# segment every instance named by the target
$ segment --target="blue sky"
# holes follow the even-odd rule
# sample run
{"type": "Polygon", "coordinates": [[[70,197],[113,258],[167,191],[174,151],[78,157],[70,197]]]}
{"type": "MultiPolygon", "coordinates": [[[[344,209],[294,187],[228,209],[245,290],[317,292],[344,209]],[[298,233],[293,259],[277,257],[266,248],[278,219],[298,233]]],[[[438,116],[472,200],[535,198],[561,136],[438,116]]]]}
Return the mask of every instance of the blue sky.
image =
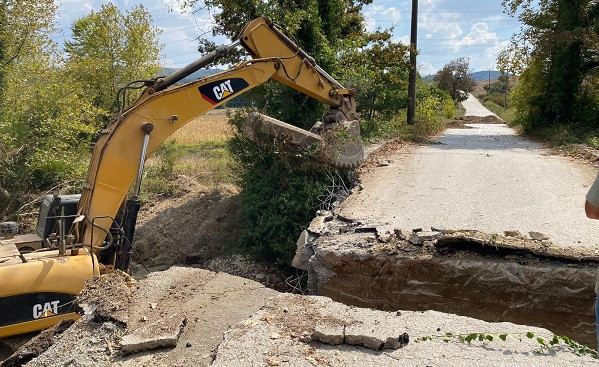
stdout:
{"type": "MultiPolygon", "coordinates": [[[[433,74],[446,63],[459,57],[469,57],[472,71],[494,69],[497,55],[507,44],[511,35],[519,30],[520,22],[503,14],[501,0],[419,0],[419,28],[418,32],[419,68],[422,75],[433,74]]],[[[214,23],[211,15],[205,12],[197,14],[187,14],[179,8],[176,0],[150,0],[146,1],[122,0],[113,0],[114,4],[124,11],[141,3],[149,10],[154,19],[154,25],[163,30],[160,38],[165,47],[162,52],[164,66],[182,67],[199,57],[196,38],[202,35],[208,38],[212,38],[210,31],[214,23]]],[[[393,27],[394,38],[409,44],[411,0],[375,0],[372,4],[364,8],[367,29],[388,28],[393,27]]],[[[53,38],[60,43],[70,36],[70,23],[93,10],[97,10],[108,1],[86,0],[55,0],[59,5],[58,31],[53,38]]],[[[221,38],[214,40],[218,43],[229,43],[228,39],[221,38]]]]}

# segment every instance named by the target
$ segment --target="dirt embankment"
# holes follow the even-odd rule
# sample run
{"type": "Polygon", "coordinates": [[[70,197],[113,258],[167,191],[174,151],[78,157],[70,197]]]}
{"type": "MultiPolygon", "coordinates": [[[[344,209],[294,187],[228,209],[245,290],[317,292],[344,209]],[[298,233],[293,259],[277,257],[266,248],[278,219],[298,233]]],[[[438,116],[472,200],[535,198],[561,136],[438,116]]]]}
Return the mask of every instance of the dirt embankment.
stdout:
{"type": "Polygon", "coordinates": [[[147,274],[144,264],[152,271],[163,270],[176,265],[207,269],[218,272],[224,272],[254,280],[279,291],[292,291],[293,287],[290,283],[292,278],[297,278],[295,269],[253,260],[250,256],[240,255],[245,251],[241,238],[245,224],[240,213],[241,196],[238,189],[231,185],[222,187],[216,192],[207,191],[191,177],[179,176],[176,182],[183,192],[180,196],[155,203],[146,203],[141,210],[136,231],[135,245],[137,254],[134,254],[133,275],[137,277],[147,274]]]}

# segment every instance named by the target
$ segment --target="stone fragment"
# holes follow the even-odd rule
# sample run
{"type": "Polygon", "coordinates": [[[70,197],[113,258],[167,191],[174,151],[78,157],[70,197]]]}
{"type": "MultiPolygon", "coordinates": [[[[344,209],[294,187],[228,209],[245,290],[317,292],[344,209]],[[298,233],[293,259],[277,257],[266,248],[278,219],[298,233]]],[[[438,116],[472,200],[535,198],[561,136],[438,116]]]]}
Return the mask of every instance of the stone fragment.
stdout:
{"type": "Polygon", "coordinates": [[[413,232],[405,229],[396,229],[395,232],[398,238],[402,240],[407,240],[411,235],[412,233],[413,232]]]}
{"type": "Polygon", "coordinates": [[[381,160],[383,161],[379,161],[378,165],[382,167],[385,166],[390,166],[392,162],[389,160],[381,160]]]}
{"type": "Polygon", "coordinates": [[[504,235],[510,237],[522,238],[523,237],[522,233],[517,230],[506,230],[508,231],[504,231],[504,235]]]}
{"type": "Polygon", "coordinates": [[[305,229],[300,235],[296,244],[297,248],[296,247],[296,252],[294,257],[292,260],[292,266],[298,269],[307,271],[309,266],[309,260],[313,253],[313,251],[307,247],[309,236],[308,232],[305,229]]]}
{"type": "Polygon", "coordinates": [[[266,362],[268,366],[279,366],[281,362],[274,357],[269,357],[266,362]]]}
{"type": "Polygon", "coordinates": [[[326,320],[321,320],[315,325],[313,333],[311,339],[327,344],[332,345],[336,345],[343,344],[345,339],[344,328],[345,330],[345,325],[340,320],[332,319],[328,319],[326,320]]]}
{"type": "Polygon", "coordinates": [[[538,241],[545,240],[549,240],[550,238],[550,237],[540,232],[531,231],[529,232],[528,233],[532,240],[540,240],[538,241]]]}
{"type": "Polygon", "coordinates": [[[445,233],[446,231],[446,229],[442,227],[431,227],[431,231],[436,232],[445,233]]]}
{"type": "Polygon", "coordinates": [[[377,227],[372,225],[366,225],[364,224],[354,228],[354,232],[359,233],[376,233],[377,231],[377,227]]]}
{"type": "Polygon", "coordinates": [[[142,327],[138,327],[133,330],[127,332],[123,337],[120,344],[122,352],[126,354],[162,348],[175,348],[187,321],[185,317],[177,314],[170,317],[160,319],[155,322],[142,327]]]}
{"type": "Polygon", "coordinates": [[[325,225],[325,216],[316,216],[312,221],[309,226],[307,230],[312,233],[316,234],[320,234],[324,229],[325,225]]]}
{"type": "Polygon", "coordinates": [[[378,238],[381,242],[387,243],[391,241],[395,235],[394,231],[391,227],[387,226],[376,227],[378,238]]]}
{"type": "Polygon", "coordinates": [[[408,239],[412,244],[418,245],[422,244],[426,241],[432,241],[440,237],[441,233],[439,232],[426,231],[424,232],[416,232],[412,233],[408,239]]]}
{"type": "Polygon", "coordinates": [[[318,210],[317,212],[317,216],[321,216],[325,218],[325,221],[330,221],[334,218],[332,213],[330,211],[326,210],[318,210]]]}
{"type": "Polygon", "coordinates": [[[392,349],[396,349],[400,348],[399,336],[405,333],[394,323],[386,323],[371,317],[369,318],[360,318],[358,322],[349,323],[345,328],[345,344],[352,345],[363,346],[367,348],[375,350],[392,349]]]}

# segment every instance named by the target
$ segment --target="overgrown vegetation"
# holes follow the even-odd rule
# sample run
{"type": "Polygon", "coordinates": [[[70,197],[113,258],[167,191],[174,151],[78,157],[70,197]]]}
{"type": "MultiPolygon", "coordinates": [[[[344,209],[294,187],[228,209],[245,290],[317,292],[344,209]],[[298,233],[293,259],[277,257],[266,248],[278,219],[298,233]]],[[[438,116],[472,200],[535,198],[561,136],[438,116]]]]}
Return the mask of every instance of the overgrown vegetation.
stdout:
{"type": "Polygon", "coordinates": [[[599,358],[597,351],[592,349],[573,340],[566,336],[561,336],[554,333],[551,339],[546,339],[529,331],[525,333],[482,333],[474,332],[470,333],[456,334],[449,332],[439,335],[431,335],[417,338],[415,342],[424,342],[436,339],[441,339],[446,342],[454,340],[463,343],[469,344],[476,342],[486,343],[496,341],[506,341],[509,339],[517,339],[521,341],[525,338],[530,339],[534,339],[538,344],[540,348],[540,352],[548,352],[561,345],[565,346],[570,352],[578,356],[584,356],[589,355],[596,359],[599,358]]]}
{"type": "Polygon", "coordinates": [[[32,208],[25,205],[45,191],[80,192],[80,185],[87,168],[90,147],[102,126],[114,110],[115,88],[129,78],[137,79],[150,77],[157,70],[159,46],[156,37],[156,28],[151,26],[152,18],[142,5],[123,15],[111,3],[73,23],[73,39],[66,43],[67,53],[62,52],[49,36],[55,31],[56,2],[50,0],[26,1],[7,0],[1,2],[0,45],[0,96],[0,192],[8,193],[8,199],[0,200],[0,221],[5,214],[15,215],[32,208]]]}
{"type": "Polygon", "coordinates": [[[599,55],[596,50],[596,46],[599,41],[599,5],[596,1],[584,0],[579,1],[559,0],[550,0],[538,2],[530,0],[504,0],[503,4],[510,15],[517,16],[525,26],[522,31],[513,36],[512,43],[498,58],[498,64],[503,71],[519,75],[518,85],[510,94],[508,102],[515,110],[515,122],[522,126],[524,132],[555,143],[592,142],[599,136],[599,77],[597,73],[599,66],[599,55]]]}

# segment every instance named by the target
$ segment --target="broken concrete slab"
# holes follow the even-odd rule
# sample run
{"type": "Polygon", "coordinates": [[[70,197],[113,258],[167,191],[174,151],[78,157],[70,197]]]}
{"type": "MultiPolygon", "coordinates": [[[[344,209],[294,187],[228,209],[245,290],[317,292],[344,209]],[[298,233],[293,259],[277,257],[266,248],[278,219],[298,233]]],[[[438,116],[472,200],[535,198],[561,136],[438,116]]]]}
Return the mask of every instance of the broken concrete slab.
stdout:
{"type": "MultiPolygon", "coordinates": [[[[311,293],[328,296],[343,303],[389,311],[399,309],[424,310],[431,309],[493,321],[508,321],[547,327],[562,335],[575,336],[580,342],[596,345],[593,308],[594,286],[599,257],[590,250],[559,247],[546,240],[541,241],[489,234],[468,230],[447,231],[432,240],[416,245],[409,241],[395,239],[390,242],[372,241],[367,233],[341,232],[336,229],[350,225],[345,222],[332,221],[328,224],[333,235],[321,236],[310,244],[315,253],[309,261],[308,284],[311,293]]],[[[411,233],[411,239],[418,238],[416,233],[411,233]]]]}
{"type": "Polygon", "coordinates": [[[410,237],[413,232],[409,230],[405,229],[399,229],[395,231],[395,232],[397,236],[400,240],[406,240],[410,237]]]}
{"type": "Polygon", "coordinates": [[[419,232],[414,232],[409,236],[408,240],[413,244],[418,245],[422,244],[427,241],[432,241],[440,237],[441,233],[440,232],[426,231],[417,231],[419,232]]]}
{"type": "Polygon", "coordinates": [[[292,266],[298,269],[306,271],[308,270],[308,262],[310,258],[313,254],[313,251],[308,247],[309,237],[310,236],[307,230],[303,230],[296,243],[296,253],[292,261],[292,266]]]}
{"type": "Polygon", "coordinates": [[[79,320],[58,338],[54,346],[50,348],[37,359],[32,360],[29,365],[34,367],[71,365],[76,366],[120,366],[124,367],[159,366],[210,366],[213,356],[213,351],[222,340],[223,334],[229,326],[245,319],[262,307],[267,299],[279,293],[254,281],[221,273],[216,273],[200,269],[173,267],[166,271],[152,273],[131,287],[119,283],[117,274],[113,274],[92,280],[84,293],[89,310],[95,310],[79,320]],[[181,333],[175,347],[125,355],[121,349],[123,339],[127,344],[126,334],[134,336],[138,327],[147,326],[172,317],[174,328],[182,315],[187,316],[187,324],[181,333]],[[113,309],[109,306],[113,303],[117,304],[113,309]],[[112,286],[103,290],[106,285],[112,286]]]}
{"type": "Polygon", "coordinates": [[[327,318],[323,320],[318,320],[314,327],[314,330],[311,337],[313,341],[314,340],[327,344],[334,345],[343,344],[346,339],[345,330],[346,326],[343,320],[338,319],[332,320],[327,318]]]}
{"type": "Polygon", "coordinates": [[[399,317],[396,312],[385,312],[353,307],[334,302],[326,297],[310,297],[286,294],[281,294],[272,299],[250,319],[232,326],[219,346],[212,367],[243,367],[277,365],[295,367],[325,366],[340,367],[385,366],[434,366],[461,367],[467,365],[522,366],[596,366],[596,361],[590,355],[579,357],[563,343],[546,350],[536,340],[525,337],[527,332],[549,340],[553,335],[544,329],[507,323],[491,323],[465,317],[431,311],[422,312],[402,311],[399,317]],[[316,328],[323,319],[336,320],[338,326],[326,331],[339,340],[340,332],[339,324],[346,324],[346,342],[332,345],[314,341],[305,341],[305,333],[316,328]],[[352,325],[351,335],[360,336],[372,336],[373,326],[380,330],[377,340],[394,339],[402,348],[395,349],[373,350],[347,343],[347,329],[352,325]],[[508,333],[510,337],[481,341],[475,340],[470,343],[460,342],[458,336],[467,335],[474,332],[498,336],[508,333]],[[267,336],[275,331],[282,337],[272,340],[267,336]],[[445,337],[449,332],[453,337],[445,337]],[[288,312],[281,312],[284,307],[288,312]]]}
{"type": "Polygon", "coordinates": [[[510,237],[522,238],[524,237],[520,231],[516,230],[506,230],[508,231],[504,231],[504,235],[510,237]]]}
{"type": "Polygon", "coordinates": [[[156,349],[161,348],[172,348],[176,347],[180,336],[182,333],[187,322],[187,318],[179,313],[175,313],[169,317],[163,317],[148,325],[146,321],[142,321],[145,325],[128,325],[128,330],[120,342],[121,350],[127,354],[156,349]]]}
{"type": "Polygon", "coordinates": [[[27,342],[18,348],[18,350],[5,360],[0,363],[2,367],[18,367],[24,365],[44,352],[53,345],[57,337],[70,327],[75,322],[72,320],[64,320],[49,329],[44,330],[27,342]]]}

